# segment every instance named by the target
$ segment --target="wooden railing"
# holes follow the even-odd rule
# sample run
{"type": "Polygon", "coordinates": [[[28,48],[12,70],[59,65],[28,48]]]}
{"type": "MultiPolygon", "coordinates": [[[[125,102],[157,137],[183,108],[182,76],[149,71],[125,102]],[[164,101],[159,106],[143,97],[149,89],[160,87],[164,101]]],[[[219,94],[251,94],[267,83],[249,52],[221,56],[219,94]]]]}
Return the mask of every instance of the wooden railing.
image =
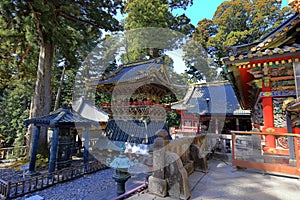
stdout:
{"type": "Polygon", "coordinates": [[[203,134],[190,137],[183,137],[175,140],[171,142],[166,146],[166,150],[177,154],[180,158],[182,162],[188,173],[189,174],[191,174],[194,170],[195,165],[198,170],[199,168],[203,169],[200,171],[204,171],[207,172],[206,165],[207,165],[206,161],[206,157],[212,150],[216,144],[218,140],[219,136],[217,134],[213,133],[206,133],[208,134],[203,134]],[[197,161],[193,160],[192,162],[192,157],[195,159],[195,157],[196,156],[192,156],[191,150],[191,145],[196,145],[198,150],[198,154],[196,157],[198,157],[197,161]],[[197,164],[196,165],[192,163],[200,161],[198,159],[203,160],[203,166],[201,163],[201,167],[197,164]]]}
{"type": "Polygon", "coordinates": [[[165,147],[167,147],[166,150],[177,154],[181,159],[183,163],[185,163],[189,161],[189,148],[191,144],[193,144],[194,137],[185,137],[173,141],[169,143],[170,144],[165,147]]]}
{"type": "Polygon", "coordinates": [[[21,146],[19,147],[14,147],[0,148],[0,160],[9,159],[9,158],[22,157],[26,156],[26,155],[28,151],[28,146],[21,146]]]}
{"type": "Polygon", "coordinates": [[[300,176],[300,160],[299,156],[300,154],[299,150],[300,142],[300,134],[280,133],[258,132],[236,131],[231,131],[232,135],[232,164],[239,167],[246,168],[253,168],[266,171],[271,172],[281,173],[287,175],[293,175],[300,176]],[[282,151],[281,147],[274,148],[270,148],[262,146],[261,140],[262,136],[286,137],[292,139],[290,140],[294,142],[290,149],[285,149],[286,154],[276,153],[276,151],[280,152],[282,151]],[[294,154],[294,156],[291,155],[294,154]]]}
{"type": "Polygon", "coordinates": [[[0,179],[0,196],[6,199],[10,199],[22,196],[26,194],[46,188],[54,185],[60,183],[68,181],[83,176],[84,174],[88,174],[94,172],[107,168],[107,166],[102,164],[99,162],[95,162],[84,165],[68,168],[62,170],[56,171],[50,174],[48,173],[44,174],[20,181],[16,182],[12,182],[0,179]]]}
{"type": "Polygon", "coordinates": [[[195,144],[199,146],[201,153],[206,154],[208,154],[215,146],[220,136],[219,134],[212,133],[208,133],[206,134],[202,134],[194,136],[188,137],[184,137],[177,139],[173,141],[168,145],[167,146],[167,150],[175,153],[180,156],[182,161],[184,162],[190,159],[188,157],[189,155],[189,148],[191,144],[195,144]]]}

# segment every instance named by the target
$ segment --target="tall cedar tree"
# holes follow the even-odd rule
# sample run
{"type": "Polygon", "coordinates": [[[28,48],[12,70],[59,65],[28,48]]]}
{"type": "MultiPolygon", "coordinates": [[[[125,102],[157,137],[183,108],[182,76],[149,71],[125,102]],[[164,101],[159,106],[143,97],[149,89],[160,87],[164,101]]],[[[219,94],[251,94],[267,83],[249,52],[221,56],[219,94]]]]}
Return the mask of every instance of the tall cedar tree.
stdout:
{"type": "MultiPolygon", "coordinates": [[[[151,30],[141,31],[142,38],[139,42],[139,36],[135,37],[134,41],[130,41],[132,45],[131,49],[127,49],[127,54],[123,56],[125,62],[132,62],[138,60],[143,59],[147,56],[152,57],[157,57],[162,55],[162,52],[166,49],[151,48],[143,47],[143,43],[147,42],[143,39],[151,40],[151,38],[147,38],[147,34],[151,37],[153,33],[152,31],[157,31],[161,38],[170,38],[173,33],[169,32],[169,35],[164,36],[162,32],[158,32],[163,29],[155,29],[156,28],[162,28],[180,32],[181,33],[186,35],[191,33],[194,28],[190,23],[190,19],[184,14],[175,17],[172,13],[173,9],[181,8],[185,9],[185,8],[194,2],[191,0],[146,0],[142,1],[136,0],[126,0],[124,6],[124,13],[128,14],[125,20],[125,30],[134,30],[142,28],[146,29],[156,27],[151,30]]],[[[163,45],[168,45],[166,41],[163,41],[166,43],[163,45]]],[[[153,43],[155,43],[155,39],[153,39],[153,43]]],[[[158,44],[153,44],[154,47],[158,44]]],[[[173,44],[177,44],[174,41],[173,44]]]]}
{"type": "MultiPolygon", "coordinates": [[[[129,32],[128,37],[126,37],[126,52],[122,57],[124,62],[132,62],[144,59],[148,57],[153,58],[165,55],[165,62],[166,66],[171,66],[167,69],[167,73],[170,77],[170,80],[176,84],[174,80],[184,82],[183,78],[176,73],[173,68],[173,61],[163,53],[167,50],[171,50],[178,47],[183,40],[183,36],[191,34],[195,27],[190,23],[190,19],[184,14],[175,17],[172,12],[173,9],[182,8],[186,10],[187,6],[194,4],[192,0],[142,0],[144,1],[136,0],[126,0],[124,6],[124,13],[128,14],[125,20],[125,30],[129,32]]],[[[178,118],[179,116],[175,113],[169,113],[167,119],[166,123],[170,126],[178,125],[180,120],[178,118]]],[[[177,101],[178,96],[172,95],[174,96],[167,96],[163,99],[163,103],[168,103],[177,101]]]]}
{"type": "MultiPolygon", "coordinates": [[[[12,46],[7,46],[8,49],[7,64],[14,62],[9,59],[14,50],[21,46],[27,50],[27,54],[35,50],[32,46],[38,47],[39,54],[35,64],[37,65],[36,72],[36,78],[35,89],[32,100],[31,117],[39,117],[49,114],[51,107],[51,76],[54,63],[55,54],[61,55],[65,58],[66,62],[72,62],[76,59],[76,52],[80,46],[85,44],[88,40],[86,39],[92,37],[96,39],[101,34],[100,29],[115,31],[120,29],[118,21],[113,17],[121,6],[122,1],[102,0],[95,1],[75,0],[68,0],[64,1],[58,0],[38,0],[30,1],[16,0],[14,1],[4,0],[0,2],[1,15],[0,22],[3,28],[0,32],[5,36],[1,38],[2,41],[7,42],[14,40],[19,42],[11,42],[12,46]],[[25,35],[22,39],[13,36],[18,33],[25,35]]],[[[39,152],[44,154],[47,152],[44,147],[47,146],[47,136],[45,130],[40,134],[39,145],[39,152]]],[[[21,59],[31,59],[34,63],[36,58],[29,58],[24,50],[24,55],[21,59]]],[[[15,65],[5,65],[15,67],[15,65]]],[[[5,68],[5,72],[10,73],[5,68]]]]}

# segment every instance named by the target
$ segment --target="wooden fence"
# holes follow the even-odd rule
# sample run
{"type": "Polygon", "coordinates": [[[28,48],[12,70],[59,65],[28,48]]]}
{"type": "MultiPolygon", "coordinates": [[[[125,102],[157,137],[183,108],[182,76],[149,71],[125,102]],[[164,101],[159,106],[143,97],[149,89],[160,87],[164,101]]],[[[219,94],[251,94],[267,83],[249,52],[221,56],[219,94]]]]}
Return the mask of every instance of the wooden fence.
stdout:
{"type": "MultiPolygon", "coordinates": [[[[21,146],[19,147],[12,147],[0,148],[0,160],[6,160],[12,158],[18,158],[25,157],[27,154],[29,149],[28,146],[21,146]]],[[[90,139],[89,140],[89,147],[93,147],[96,143],[98,140],[98,138],[92,138],[90,139]]],[[[82,149],[84,145],[83,142],[81,147],[72,147],[72,152],[76,152],[76,153],[81,149],[82,149]]]]}
{"type": "Polygon", "coordinates": [[[11,158],[15,158],[22,157],[26,156],[26,155],[28,151],[28,146],[22,146],[18,147],[14,147],[0,148],[0,160],[8,159],[11,158]]]}
{"type": "Polygon", "coordinates": [[[56,184],[68,181],[73,179],[78,178],[86,174],[92,173],[107,168],[107,166],[102,164],[99,162],[95,162],[84,165],[68,168],[62,170],[56,171],[50,174],[48,173],[37,176],[31,178],[16,182],[12,182],[0,179],[0,196],[6,199],[10,199],[23,196],[26,194],[31,193],[35,191],[41,190],[56,184]]]}
{"type": "Polygon", "coordinates": [[[300,159],[299,155],[300,155],[299,149],[300,145],[300,134],[280,133],[254,132],[236,131],[232,131],[232,164],[239,167],[246,168],[252,168],[262,170],[273,173],[278,173],[300,177],[300,159]],[[279,147],[272,149],[268,150],[262,145],[261,140],[261,135],[268,136],[290,138],[294,144],[294,148],[286,149],[285,154],[280,153],[276,153],[276,149],[277,150],[283,149],[279,147]],[[292,156],[290,150],[293,149],[294,156],[292,156]]]}

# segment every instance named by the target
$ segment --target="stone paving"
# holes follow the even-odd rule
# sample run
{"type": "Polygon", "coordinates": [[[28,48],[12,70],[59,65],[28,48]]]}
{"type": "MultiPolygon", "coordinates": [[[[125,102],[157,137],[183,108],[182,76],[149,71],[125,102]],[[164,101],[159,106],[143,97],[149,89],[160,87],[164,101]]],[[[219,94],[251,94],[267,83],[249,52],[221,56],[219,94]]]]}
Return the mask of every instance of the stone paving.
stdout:
{"type": "MultiPolygon", "coordinates": [[[[246,169],[238,170],[234,167],[232,167],[230,162],[223,161],[219,158],[214,158],[208,161],[209,167],[209,173],[205,174],[200,172],[195,172],[189,176],[189,181],[191,193],[191,200],[246,200],[293,200],[300,199],[300,182],[298,178],[294,178],[276,175],[267,174],[262,171],[251,169],[246,169]]],[[[114,171],[115,170],[109,169],[88,175],[82,178],[77,179],[71,182],[61,184],[26,196],[22,198],[17,198],[23,200],[34,195],[39,195],[45,199],[74,200],[80,199],[87,200],[110,200],[116,198],[116,185],[113,179],[111,178],[114,171]]],[[[128,191],[144,183],[145,175],[141,174],[133,174],[126,184],[126,190],[128,191]]],[[[149,194],[146,190],[128,198],[131,200],[171,200],[171,197],[162,198],[149,194]]]]}
{"type": "MultiPolygon", "coordinates": [[[[191,193],[191,199],[200,200],[210,200],[214,199],[231,200],[292,200],[300,199],[300,182],[298,178],[267,174],[262,171],[251,169],[240,169],[238,170],[234,167],[232,167],[230,162],[225,162],[221,160],[213,159],[209,161],[209,173],[205,174],[199,172],[195,172],[189,176],[189,181],[191,193]]],[[[133,200],[139,199],[142,200],[170,200],[170,197],[162,198],[146,193],[134,195],[128,199],[133,200]]]]}

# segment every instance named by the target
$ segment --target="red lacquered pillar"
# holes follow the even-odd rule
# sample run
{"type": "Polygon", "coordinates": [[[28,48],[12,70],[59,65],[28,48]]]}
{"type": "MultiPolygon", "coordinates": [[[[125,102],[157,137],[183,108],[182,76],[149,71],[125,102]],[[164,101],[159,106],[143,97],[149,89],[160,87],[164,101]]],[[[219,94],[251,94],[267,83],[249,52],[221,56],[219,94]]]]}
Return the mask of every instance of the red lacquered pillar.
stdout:
{"type": "MultiPolygon", "coordinates": [[[[273,108],[273,104],[271,90],[271,85],[270,80],[263,80],[262,89],[263,93],[264,91],[265,93],[270,92],[270,94],[268,95],[264,95],[265,97],[262,98],[263,111],[264,125],[263,131],[266,132],[266,129],[269,128],[273,128],[274,126],[274,119],[273,108]],[[268,83],[265,82],[268,81],[268,83]]],[[[274,148],[276,147],[275,136],[270,135],[266,135],[266,145],[267,149],[269,147],[274,148]]]]}

